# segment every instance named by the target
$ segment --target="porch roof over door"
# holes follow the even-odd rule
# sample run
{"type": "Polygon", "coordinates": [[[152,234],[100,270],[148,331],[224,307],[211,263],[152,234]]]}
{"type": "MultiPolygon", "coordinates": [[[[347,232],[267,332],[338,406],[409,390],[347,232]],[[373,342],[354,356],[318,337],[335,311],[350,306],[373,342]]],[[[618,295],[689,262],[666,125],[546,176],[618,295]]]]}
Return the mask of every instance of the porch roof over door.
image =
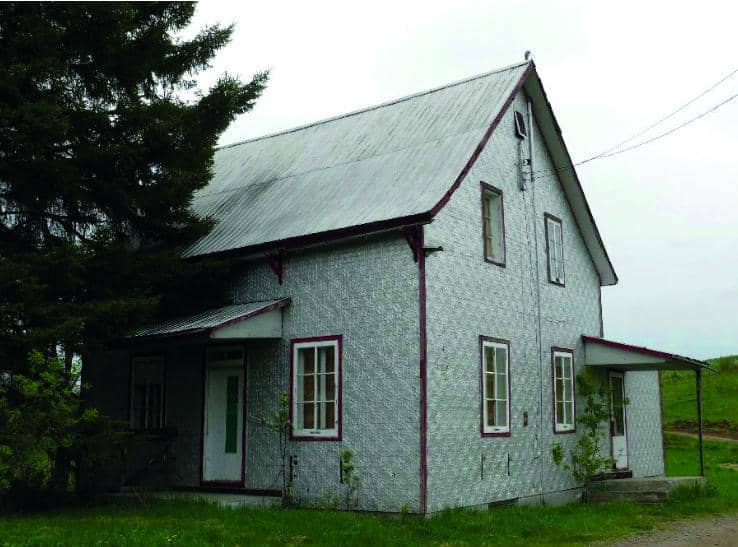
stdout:
{"type": "Polygon", "coordinates": [[[681,370],[696,370],[709,369],[708,363],[691,358],[669,353],[585,335],[582,338],[585,350],[585,365],[595,367],[602,367],[622,371],[681,370]]]}
{"type": "Polygon", "coordinates": [[[281,338],[282,332],[281,309],[291,303],[290,297],[281,299],[234,305],[211,309],[192,315],[173,319],[139,328],[127,336],[128,341],[153,339],[178,336],[198,335],[213,339],[281,338]]]}

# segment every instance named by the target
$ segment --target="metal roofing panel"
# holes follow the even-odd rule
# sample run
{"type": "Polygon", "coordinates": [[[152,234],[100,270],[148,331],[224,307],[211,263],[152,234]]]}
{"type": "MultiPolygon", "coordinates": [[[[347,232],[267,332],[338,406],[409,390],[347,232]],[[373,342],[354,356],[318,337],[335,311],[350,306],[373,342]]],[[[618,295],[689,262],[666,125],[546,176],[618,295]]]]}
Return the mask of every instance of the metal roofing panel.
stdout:
{"type": "Polygon", "coordinates": [[[193,315],[170,320],[140,328],[130,334],[127,338],[156,337],[198,333],[226,326],[235,322],[244,320],[287,305],[291,302],[289,298],[282,299],[227,306],[208,310],[193,315]]]}
{"type": "Polygon", "coordinates": [[[226,251],[428,212],[438,203],[459,175],[494,118],[500,111],[529,66],[526,62],[371,108],[280,133],[221,148],[216,152],[213,178],[209,185],[194,195],[193,208],[200,215],[213,217],[217,223],[214,229],[186,250],[185,257],[226,251]]]}

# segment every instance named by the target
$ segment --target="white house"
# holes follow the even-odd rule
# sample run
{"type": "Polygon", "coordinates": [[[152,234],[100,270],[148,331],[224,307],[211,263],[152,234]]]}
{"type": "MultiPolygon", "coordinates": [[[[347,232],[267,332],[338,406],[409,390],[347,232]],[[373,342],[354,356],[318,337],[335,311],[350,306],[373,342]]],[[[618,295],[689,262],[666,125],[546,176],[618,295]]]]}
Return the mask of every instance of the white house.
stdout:
{"type": "Polygon", "coordinates": [[[339,450],[353,450],[361,483],[357,502],[361,510],[433,512],[451,506],[476,506],[502,501],[552,501],[572,497],[579,486],[551,461],[552,444],[573,445],[578,434],[575,377],[585,366],[596,368],[618,397],[626,395],[631,403],[612,420],[609,445],[622,475],[656,476],[664,473],[658,369],[704,367],[700,361],[603,340],[600,287],[616,284],[616,276],[533,62],[525,62],[370,108],[218,149],[213,181],[195,196],[194,210],[217,220],[214,230],[187,249],[187,260],[218,253],[237,262],[242,276],[229,290],[231,304],[134,332],[126,346],[86,356],[84,372],[91,402],[105,414],[129,420],[131,428],[167,432],[174,463],[163,482],[169,487],[226,488],[250,493],[274,491],[280,485],[277,437],[259,422],[277,407],[281,392],[289,392],[292,421],[291,468],[297,499],[312,500],[342,491],[339,450]]]}

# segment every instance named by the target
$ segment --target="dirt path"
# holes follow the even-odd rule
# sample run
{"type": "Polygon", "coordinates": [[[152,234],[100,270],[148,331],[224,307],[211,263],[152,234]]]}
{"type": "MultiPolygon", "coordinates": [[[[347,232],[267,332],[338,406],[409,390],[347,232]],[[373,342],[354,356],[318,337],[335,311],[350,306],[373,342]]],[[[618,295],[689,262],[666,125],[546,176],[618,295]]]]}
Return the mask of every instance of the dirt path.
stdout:
{"type": "Polygon", "coordinates": [[[624,547],[639,546],[662,547],[723,546],[738,546],[738,514],[729,516],[713,517],[696,520],[685,520],[668,523],[665,528],[634,537],[612,544],[612,547],[624,547]]]}
{"type": "MultiPolygon", "coordinates": [[[[706,440],[718,441],[736,444],[738,444],[738,439],[709,434],[703,434],[703,439],[706,440]]],[[[675,431],[666,431],[666,433],[689,437],[692,438],[698,438],[698,434],[694,433],[679,431],[675,431]]]]}

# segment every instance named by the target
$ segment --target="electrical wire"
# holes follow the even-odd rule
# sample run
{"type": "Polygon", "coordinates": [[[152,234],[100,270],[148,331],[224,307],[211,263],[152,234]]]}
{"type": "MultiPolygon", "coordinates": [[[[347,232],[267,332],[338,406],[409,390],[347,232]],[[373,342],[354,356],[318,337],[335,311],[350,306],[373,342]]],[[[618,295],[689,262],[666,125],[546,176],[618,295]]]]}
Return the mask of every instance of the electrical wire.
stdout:
{"type": "Polygon", "coordinates": [[[729,79],[733,76],[738,73],[738,67],[724,77],[696,96],[675,110],[651,124],[645,128],[628,138],[596,155],[591,158],[604,156],[643,135],[655,127],[682,111],[686,108],[729,79]]]}
{"type": "Polygon", "coordinates": [[[702,118],[738,98],[738,92],[709,109],[673,128],[651,138],[628,147],[616,150],[606,153],[601,153],[569,166],[564,166],[552,169],[546,169],[532,172],[535,174],[550,173],[557,173],[568,170],[572,170],[574,168],[598,159],[616,156],[623,153],[636,149],[672,134],[688,125],[702,118]]]}

